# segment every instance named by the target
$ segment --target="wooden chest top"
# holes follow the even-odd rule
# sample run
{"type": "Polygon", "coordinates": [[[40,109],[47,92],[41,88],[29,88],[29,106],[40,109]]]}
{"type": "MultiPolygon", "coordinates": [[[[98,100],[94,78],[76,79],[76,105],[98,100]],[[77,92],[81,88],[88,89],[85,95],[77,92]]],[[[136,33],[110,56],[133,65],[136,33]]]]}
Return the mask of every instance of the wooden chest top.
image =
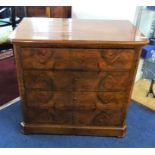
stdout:
{"type": "Polygon", "coordinates": [[[26,43],[48,43],[53,44],[51,43],[66,44],[91,44],[108,44],[139,45],[146,44],[148,40],[138,31],[136,27],[132,25],[129,21],[122,20],[98,20],[66,19],[62,19],[42,18],[24,18],[17,28],[15,30],[10,37],[11,41],[14,43],[21,43],[19,42],[26,43]]]}

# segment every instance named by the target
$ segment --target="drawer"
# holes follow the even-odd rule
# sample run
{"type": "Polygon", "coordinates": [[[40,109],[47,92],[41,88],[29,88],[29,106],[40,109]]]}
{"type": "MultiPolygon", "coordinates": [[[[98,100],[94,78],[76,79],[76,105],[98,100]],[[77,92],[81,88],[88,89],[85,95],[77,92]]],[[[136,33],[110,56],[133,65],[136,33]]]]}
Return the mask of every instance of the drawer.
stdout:
{"type": "Polygon", "coordinates": [[[54,107],[54,108],[58,106],[59,105],[61,107],[66,106],[64,107],[69,107],[71,102],[70,93],[71,92],[59,92],[55,91],[57,92],[51,91],[39,91],[31,90],[27,90],[26,92],[26,96],[27,106],[30,107],[38,107],[43,108],[54,107]]]}
{"type": "Polygon", "coordinates": [[[25,83],[25,87],[28,89],[32,89],[49,90],[53,90],[57,91],[61,90],[68,91],[116,91],[125,91],[129,82],[129,72],[83,72],[55,71],[42,71],[32,70],[30,71],[25,71],[24,73],[25,83]]]}
{"type": "Polygon", "coordinates": [[[64,123],[78,125],[95,125],[99,126],[108,125],[119,125],[122,123],[124,110],[123,109],[124,105],[127,101],[126,95],[125,92],[54,92],[40,91],[36,91],[32,90],[34,91],[29,91],[26,96],[27,104],[28,109],[26,113],[26,117],[27,121],[40,122],[44,123],[51,122],[55,123],[56,124],[62,124],[64,123]]]}
{"type": "Polygon", "coordinates": [[[80,126],[84,125],[93,126],[116,126],[123,125],[124,115],[123,117],[124,111],[124,104],[127,103],[127,99],[126,94],[125,92],[88,92],[75,92],[74,94],[76,101],[75,99],[74,105],[75,103],[75,109],[77,109],[73,111],[73,118],[74,124],[80,126]],[[85,106],[87,105],[88,107],[85,106]]]}
{"type": "Polygon", "coordinates": [[[47,108],[33,107],[31,107],[26,108],[24,115],[25,121],[24,119],[25,123],[39,123],[44,124],[45,122],[45,124],[49,123],[61,125],[65,125],[69,124],[68,125],[72,124],[72,113],[71,111],[61,110],[62,111],[58,110],[54,110],[51,108],[47,108]]]}
{"type": "Polygon", "coordinates": [[[85,111],[84,114],[87,111],[94,111],[98,110],[100,111],[104,110],[121,109],[123,105],[123,104],[126,100],[126,94],[123,92],[73,92],[72,95],[73,96],[72,103],[73,107],[74,105],[75,111],[85,111]]]}
{"type": "Polygon", "coordinates": [[[93,112],[89,111],[88,111],[84,113],[84,112],[82,113],[78,111],[75,111],[73,115],[74,121],[74,125],[80,126],[84,125],[82,126],[103,126],[101,127],[106,126],[121,126],[123,125],[124,115],[123,116],[124,111],[120,109],[111,109],[109,110],[101,110],[103,111],[98,110],[93,112]]]}
{"type": "Polygon", "coordinates": [[[21,54],[23,63],[23,67],[26,69],[53,69],[80,70],[89,70],[94,71],[111,70],[115,70],[130,69],[131,67],[134,53],[134,49],[75,49],[69,48],[71,49],[57,48],[22,48],[21,50],[21,54]]]}
{"type": "Polygon", "coordinates": [[[26,94],[26,102],[25,107],[26,105],[25,116],[25,122],[32,123],[44,123],[63,124],[71,124],[72,122],[72,111],[68,110],[66,110],[66,108],[62,108],[64,107],[69,107],[71,102],[71,100],[70,96],[68,92],[60,92],[42,91],[27,91],[26,94]],[[58,104],[59,107],[62,107],[61,109],[56,108],[58,104]]]}
{"type": "MultiPolygon", "coordinates": [[[[117,107],[121,107],[124,102],[125,98],[126,100],[126,96],[125,92],[75,92],[51,91],[41,91],[29,90],[28,92],[27,90],[26,96],[27,106],[34,107],[43,107],[41,108],[53,107],[54,109],[63,110],[67,109],[74,108],[85,110],[94,110],[95,108],[104,109],[112,108],[113,106],[117,107]]],[[[70,109],[72,110],[74,110],[75,109],[70,109]]]]}

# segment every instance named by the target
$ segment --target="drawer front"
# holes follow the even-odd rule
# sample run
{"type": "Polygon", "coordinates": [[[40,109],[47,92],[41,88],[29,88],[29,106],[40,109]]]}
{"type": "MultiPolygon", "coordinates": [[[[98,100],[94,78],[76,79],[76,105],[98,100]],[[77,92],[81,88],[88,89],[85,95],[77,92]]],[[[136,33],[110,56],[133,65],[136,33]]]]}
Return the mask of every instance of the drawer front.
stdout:
{"type": "Polygon", "coordinates": [[[119,92],[95,92],[97,93],[91,92],[90,93],[84,92],[78,92],[74,94],[75,98],[75,109],[76,109],[73,113],[74,124],[76,125],[103,126],[118,126],[123,124],[123,119],[124,121],[123,114],[124,110],[123,107],[126,102],[127,104],[127,101],[125,93],[119,92]]]}
{"type": "Polygon", "coordinates": [[[44,123],[63,124],[72,124],[72,111],[71,111],[65,108],[68,107],[70,107],[71,100],[70,95],[68,92],[60,92],[42,91],[27,91],[26,94],[26,103],[25,120],[26,118],[25,122],[34,123],[44,123]],[[58,107],[60,108],[57,108],[58,107]]]}
{"type": "Polygon", "coordinates": [[[62,124],[64,123],[78,125],[95,125],[99,126],[108,125],[119,125],[121,124],[123,119],[122,115],[123,111],[123,107],[124,105],[127,101],[125,92],[58,92],[40,91],[36,91],[32,90],[34,91],[29,91],[26,96],[27,104],[28,109],[26,115],[27,115],[26,119],[34,122],[44,122],[42,123],[52,122],[56,124],[62,124]]]}
{"type": "Polygon", "coordinates": [[[34,107],[30,107],[32,108],[27,108],[25,111],[25,117],[24,115],[25,120],[23,120],[27,123],[42,123],[40,124],[46,123],[44,124],[49,123],[61,125],[65,125],[69,124],[68,125],[72,124],[72,113],[71,111],[61,110],[62,111],[58,110],[57,111],[52,109],[53,108],[46,108],[34,107]]]}
{"type": "Polygon", "coordinates": [[[85,125],[92,126],[122,126],[123,124],[124,119],[123,115],[123,111],[119,109],[113,109],[109,110],[101,110],[103,111],[98,110],[93,112],[93,113],[90,111],[88,111],[84,113],[79,112],[79,111],[74,112],[73,119],[74,117],[74,124],[76,125],[80,125],[80,126],[84,125],[85,127],[85,125]]]}
{"type": "Polygon", "coordinates": [[[116,70],[129,69],[131,68],[134,51],[133,49],[72,49],[52,48],[23,48],[22,47],[21,52],[23,63],[23,67],[26,69],[57,69],[78,70],[89,70],[93,71],[108,70],[116,70]]]}
{"type": "Polygon", "coordinates": [[[40,71],[33,70],[29,71],[25,71],[24,73],[25,81],[25,87],[28,89],[32,89],[49,90],[53,90],[60,91],[58,90],[71,91],[117,91],[121,91],[126,90],[129,80],[129,72],[79,72],[59,71],[40,71]]]}
{"type": "Polygon", "coordinates": [[[31,90],[27,90],[26,96],[27,104],[28,107],[37,107],[44,108],[53,107],[57,107],[59,105],[60,107],[63,106],[67,107],[70,106],[71,101],[70,94],[69,92],[62,92],[46,91],[39,91],[31,90]]]}

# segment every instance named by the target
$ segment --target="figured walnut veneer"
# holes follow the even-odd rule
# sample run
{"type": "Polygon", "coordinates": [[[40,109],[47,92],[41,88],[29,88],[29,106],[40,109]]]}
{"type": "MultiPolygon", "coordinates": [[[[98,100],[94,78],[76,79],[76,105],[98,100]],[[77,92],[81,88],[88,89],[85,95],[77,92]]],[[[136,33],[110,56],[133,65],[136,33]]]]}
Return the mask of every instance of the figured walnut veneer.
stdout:
{"type": "Polygon", "coordinates": [[[142,46],[148,42],[146,38],[128,21],[109,21],[87,20],[48,19],[44,18],[25,18],[13,33],[11,39],[14,45],[16,59],[18,80],[19,88],[22,101],[23,113],[23,120],[22,125],[24,133],[41,133],[64,134],[101,135],[122,137],[126,130],[125,120],[127,112],[127,108],[131,93],[135,75],[142,46]]]}

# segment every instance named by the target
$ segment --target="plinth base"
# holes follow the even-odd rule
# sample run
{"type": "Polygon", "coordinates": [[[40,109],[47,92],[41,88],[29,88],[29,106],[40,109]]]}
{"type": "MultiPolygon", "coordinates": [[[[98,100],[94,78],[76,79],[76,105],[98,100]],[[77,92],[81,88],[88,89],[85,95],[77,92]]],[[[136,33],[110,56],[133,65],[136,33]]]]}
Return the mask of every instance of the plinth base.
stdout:
{"type": "Polygon", "coordinates": [[[78,126],[64,125],[60,125],[42,124],[27,124],[23,122],[21,124],[24,134],[64,134],[81,135],[88,135],[105,136],[110,136],[123,137],[125,135],[126,129],[126,125],[125,125],[122,127],[107,127],[89,126],[78,126]]]}

